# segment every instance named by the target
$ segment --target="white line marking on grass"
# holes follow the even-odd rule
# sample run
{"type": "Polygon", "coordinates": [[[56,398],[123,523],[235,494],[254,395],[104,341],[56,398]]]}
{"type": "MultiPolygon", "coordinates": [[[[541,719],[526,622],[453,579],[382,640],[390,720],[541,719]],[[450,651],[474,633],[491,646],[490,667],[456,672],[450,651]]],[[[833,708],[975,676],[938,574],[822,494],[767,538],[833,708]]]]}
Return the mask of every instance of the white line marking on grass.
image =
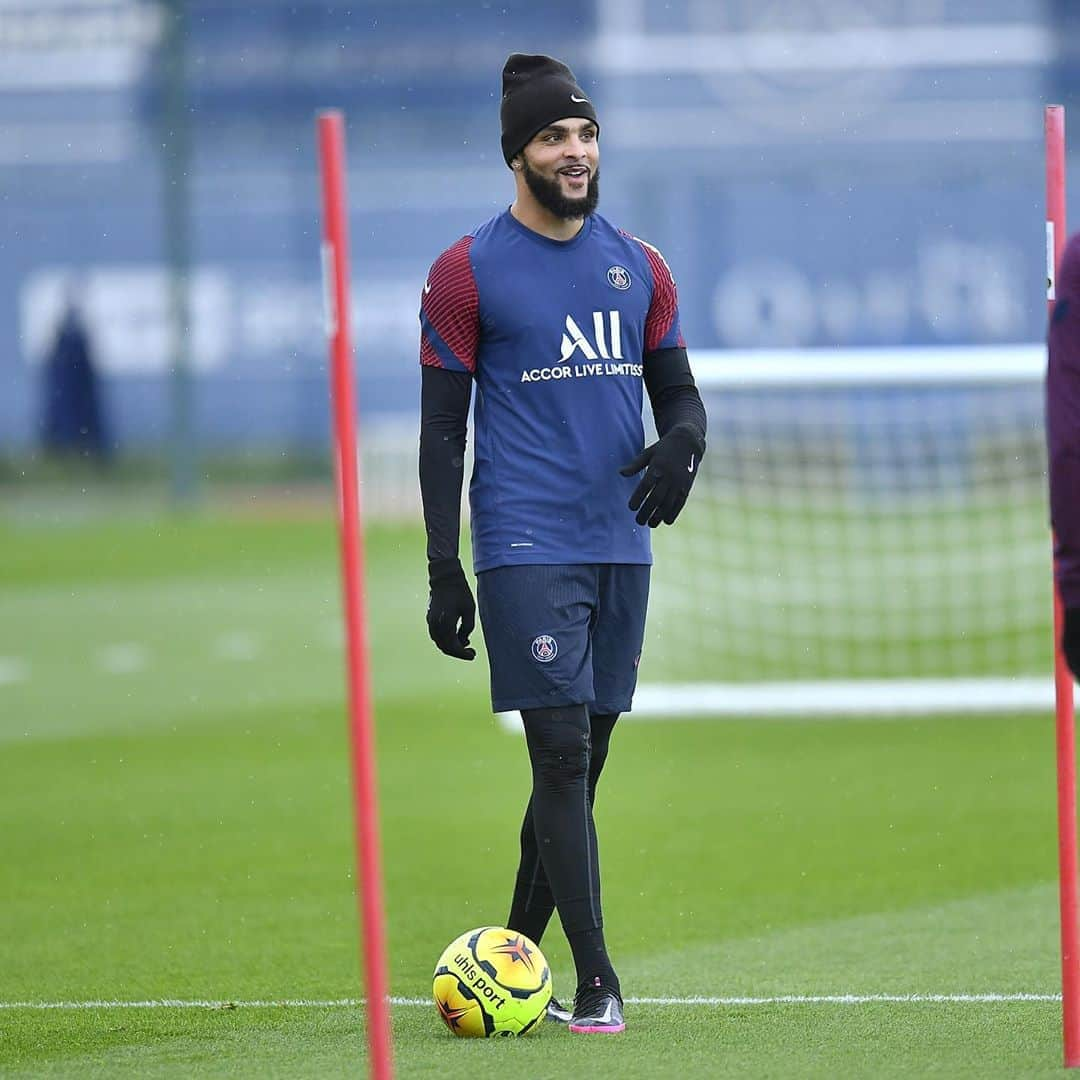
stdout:
{"type": "Polygon", "coordinates": [[[236,632],[219,636],[215,641],[213,649],[215,655],[220,659],[231,661],[250,661],[256,658],[259,652],[259,647],[254,637],[250,634],[242,632],[236,632]]]}
{"type": "Polygon", "coordinates": [[[26,662],[18,658],[0,657],[0,686],[20,682],[28,676],[29,668],[26,662]]]}
{"type": "MultiPolygon", "coordinates": [[[[340,999],[328,1000],[304,999],[228,1001],[224,1000],[192,1000],[150,999],[141,1001],[121,1001],[99,1000],[39,1002],[0,1002],[0,1010],[28,1009],[33,1010],[149,1009],[163,1008],[223,1010],[242,1008],[297,1007],[333,1008],[354,1007],[365,1004],[363,999],[340,999]]],[[[420,1003],[420,999],[402,999],[392,998],[391,1003],[397,1005],[411,1005],[420,1003]]]]}
{"type": "Polygon", "coordinates": [[[117,675],[130,674],[141,670],[146,666],[147,658],[147,652],[144,647],[136,643],[117,643],[103,647],[98,654],[98,662],[100,667],[108,673],[117,675]]]}
{"type": "Polygon", "coordinates": [[[953,994],[936,994],[926,993],[904,994],[781,995],[765,997],[703,997],[657,998],[642,997],[625,999],[628,1003],[662,1005],[701,1005],[724,1006],[792,1004],[827,1004],[850,1005],[882,1003],[920,1003],[953,1004],[1021,1002],[1053,1002],[1061,1000],[1061,994],[1017,993],[953,994]]]}
{"type": "MultiPolygon", "coordinates": [[[[1027,992],[991,993],[946,994],[923,993],[905,994],[863,994],[746,996],[627,997],[624,1003],[632,1005],[682,1006],[854,1005],[887,1003],[910,1004],[971,1004],[1023,1002],[1052,1003],[1061,1001],[1060,993],[1035,993],[1027,992]]],[[[224,1010],[243,1008],[353,1008],[365,1005],[365,999],[357,998],[336,999],[228,1000],[190,1000],[156,999],[140,1001],[95,1000],[77,1001],[26,1001],[0,1002],[0,1010],[81,1010],[104,1009],[147,1009],[166,1008],[224,1010]]],[[[427,998],[390,997],[391,1005],[410,1007],[430,1007],[433,1003],[427,998]]]]}

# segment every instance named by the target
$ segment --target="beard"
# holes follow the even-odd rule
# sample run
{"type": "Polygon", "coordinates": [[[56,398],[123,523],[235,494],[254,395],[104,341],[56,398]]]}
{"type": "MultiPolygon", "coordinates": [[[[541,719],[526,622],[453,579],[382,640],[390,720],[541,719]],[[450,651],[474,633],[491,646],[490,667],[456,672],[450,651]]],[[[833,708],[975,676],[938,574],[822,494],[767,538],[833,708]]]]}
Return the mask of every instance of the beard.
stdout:
{"type": "Polygon", "coordinates": [[[540,205],[550,213],[561,219],[583,218],[593,213],[598,205],[599,193],[598,183],[599,173],[598,169],[589,177],[585,195],[574,198],[563,196],[558,178],[549,180],[531,168],[527,160],[522,154],[523,175],[529,190],[540,205]]]}

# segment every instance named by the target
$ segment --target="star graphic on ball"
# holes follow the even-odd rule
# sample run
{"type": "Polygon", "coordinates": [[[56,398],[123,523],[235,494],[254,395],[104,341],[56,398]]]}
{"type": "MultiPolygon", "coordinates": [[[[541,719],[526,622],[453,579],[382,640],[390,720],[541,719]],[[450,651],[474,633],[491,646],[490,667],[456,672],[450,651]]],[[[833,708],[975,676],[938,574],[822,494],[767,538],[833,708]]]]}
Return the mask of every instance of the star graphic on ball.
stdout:
{"type": "Polygon", "coordinates": [[[468,1008],[461,1008],[455,1009],[450,1007],[449,1003],[437,998],[436,1003],[439,1013],[448,1027],[453,1031],[457,1031],[460,1019],[469,1011],[468,1008]]]}
{"type": "Polygon", "coordinates": [[[533,957],[533,951],[523,936],[508,937],[503,945],[494,947],[493,952],[510,956],[513,962],[522,962],[530,972],[534,970],[533,957]]]}

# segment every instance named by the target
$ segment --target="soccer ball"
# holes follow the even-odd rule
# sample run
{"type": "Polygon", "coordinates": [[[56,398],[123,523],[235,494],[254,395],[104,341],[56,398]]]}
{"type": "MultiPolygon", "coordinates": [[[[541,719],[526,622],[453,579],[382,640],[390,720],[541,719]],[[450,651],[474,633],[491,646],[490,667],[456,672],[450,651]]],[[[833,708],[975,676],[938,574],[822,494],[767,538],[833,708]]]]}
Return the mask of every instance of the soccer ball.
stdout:
{"type": "Polygon", "coordinates": [[[437,962],[433,983],[433,997],[440,1016],[453,1035],[464,1037],[518,1036],[533,1030],[544,1015],[552,993],[550,969],[538,946],[522,934],[497,927],[482,927],[467,932],[450,943],[437,962]]]}

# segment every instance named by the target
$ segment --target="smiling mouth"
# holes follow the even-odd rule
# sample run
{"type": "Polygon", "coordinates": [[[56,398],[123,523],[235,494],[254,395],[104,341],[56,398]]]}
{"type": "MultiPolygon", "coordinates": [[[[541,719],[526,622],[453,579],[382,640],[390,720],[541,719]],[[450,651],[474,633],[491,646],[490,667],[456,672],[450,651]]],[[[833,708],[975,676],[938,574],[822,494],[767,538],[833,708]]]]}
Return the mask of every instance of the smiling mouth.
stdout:
{"type": "Polygon", "coordinates": [[[575,179],[580,179],[588,176],[588,169],[584,166],[575,166],[566,168],[559,169],[559,174],[575,179]]]}

